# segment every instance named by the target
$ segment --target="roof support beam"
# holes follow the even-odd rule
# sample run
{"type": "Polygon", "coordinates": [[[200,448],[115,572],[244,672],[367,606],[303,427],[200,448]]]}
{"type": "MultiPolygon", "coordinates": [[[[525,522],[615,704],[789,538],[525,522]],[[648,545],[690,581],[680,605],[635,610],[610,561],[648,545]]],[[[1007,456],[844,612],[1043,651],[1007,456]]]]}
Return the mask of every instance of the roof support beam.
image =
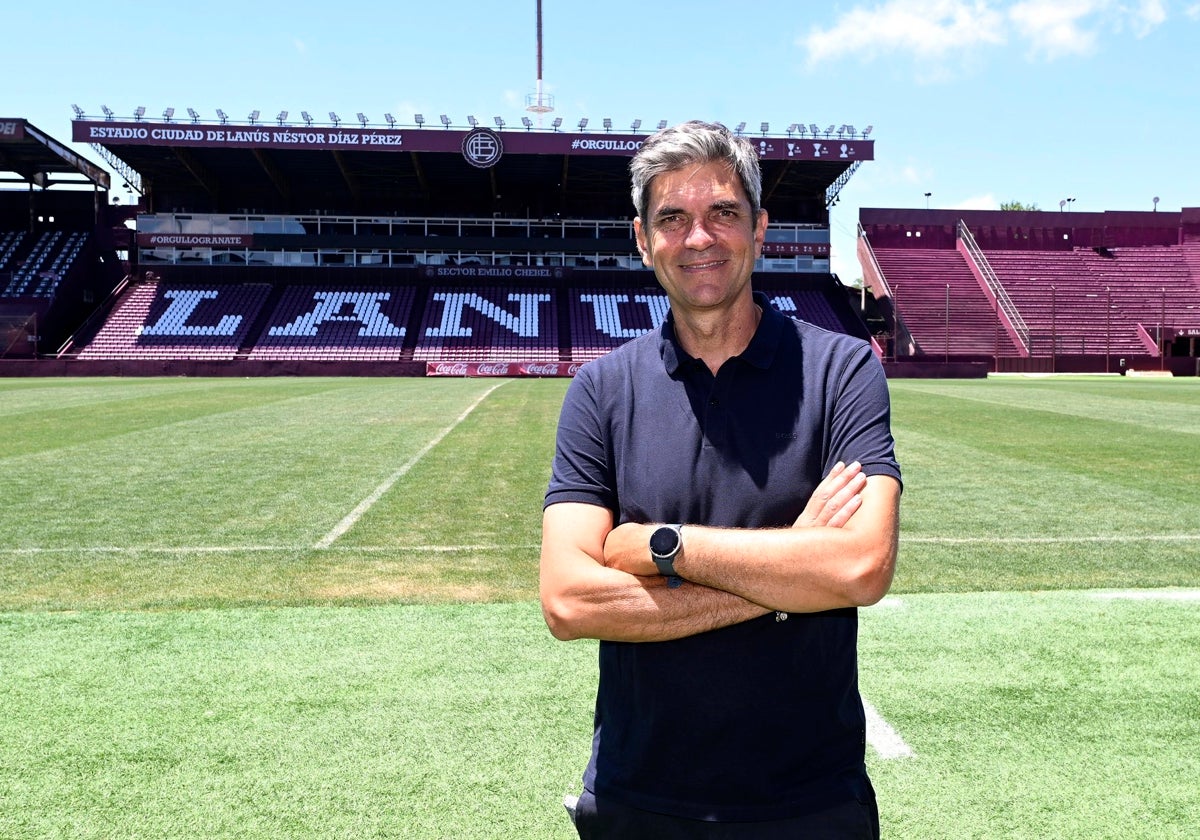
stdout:
{"type": "Polygon", "coordinates": [[[417,152],[410,152],[410,155],[416,177],[421,191],[426,200],[430,199],[432,195],[431,189],[426,177],[420,158],[417,152]]]}
{"type": "Polygon", "coordinates": [[[291,190],[288,182],[267,152],[256,148],[253,153],[256,160],[268,176],[278,193],[284,200],[289,209],[291,205],[291,190]]]}
{"type": "Polygon", "coordinates": [[[361,206],[361,188],[356,177],[350,172],[346,164],[344,156],[340,151],[334,150],[332,154],[346,185],[350,192],[356,206],[361,206]]]}
{"type": "Polygon", "coordinates": [[[765,185],[760,203],[763,205],[767,204],[776,190],[782,182],[784,177],[789,171],[793,162],[789,160],[785,162],[783,166],[779,168],[778,172],[776,176],[769,185],[765,185]]]}
{"type": "Polygon", "coordinates": [[[196,159],[195,155],[186,148],[180,147],[173,147],[174,154],[192,176],[209,195],[214,208],[219,207],[220,189],[218,180],[196,159]]]}

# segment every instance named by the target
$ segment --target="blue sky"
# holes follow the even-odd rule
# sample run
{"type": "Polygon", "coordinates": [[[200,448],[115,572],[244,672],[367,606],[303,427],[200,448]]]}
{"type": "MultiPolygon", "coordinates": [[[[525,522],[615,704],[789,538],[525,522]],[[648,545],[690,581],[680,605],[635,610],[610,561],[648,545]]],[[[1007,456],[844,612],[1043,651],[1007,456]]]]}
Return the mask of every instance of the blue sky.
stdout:
{"type": "MultiPolygon", "coordinates": [[[[792,122],[873,126],[876,159],[858,169],[832,211],[833,269],[850,283],[860,275],[852,246],[859,207],[925,207],[949,208],[998,209],[1001,202],[1017,201],[1056,211],[1067,196],[1077,211],[1144,210],[1200,206],[1200,0],[898,0],[815,3],[768,0],[753,3],[544,0],[544,87],[567,124],[611,117],[617,126],[699,118],[782,129],[792,122]]],[[[386,111],[407,123],[413,113],[448,114],[460,125],[468,114],[518,123],[536,80],[535,2],[311,2],[101,3],[62,0],[51,4],[22,3],[5,10],[6,44],[0,55],[0,117],[23,117],[58,139],[69,141],[73,103],[98,116],[103,104],[123,116],[142,104],[150,115],[192,107],[211,120],[217,107],[239,120],[252,111],[353,115],[360,110],[380,124],[386,111]]],[[[97,153],[82,145],[78,150],[99,164],[97,153]]]]}

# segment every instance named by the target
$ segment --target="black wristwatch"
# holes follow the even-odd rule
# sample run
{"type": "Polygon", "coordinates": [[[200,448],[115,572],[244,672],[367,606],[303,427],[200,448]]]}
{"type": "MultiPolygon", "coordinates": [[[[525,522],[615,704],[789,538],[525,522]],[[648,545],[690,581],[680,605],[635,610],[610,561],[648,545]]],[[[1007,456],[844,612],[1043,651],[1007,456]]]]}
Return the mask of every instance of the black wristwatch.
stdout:
{"type": "Polygon", "coordinates": [[[674,587],[679,585],[683,581],[678,575],[674,567],[674,560],[682,548],[682,540],[681,525],[672,524],[659,526],[650,536],[649,545],[650,551],[653,561],[661,574],[667,577],[669,586],[674,587]]]}

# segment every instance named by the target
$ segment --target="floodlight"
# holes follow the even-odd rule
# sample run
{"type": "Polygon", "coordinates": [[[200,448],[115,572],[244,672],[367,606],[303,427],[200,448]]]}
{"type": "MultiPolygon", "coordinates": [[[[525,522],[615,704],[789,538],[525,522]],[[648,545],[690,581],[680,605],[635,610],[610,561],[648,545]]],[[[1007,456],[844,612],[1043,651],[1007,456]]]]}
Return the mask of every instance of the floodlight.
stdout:
{"type": "Polygon", "coordinates": [[[162,115],[165,122],[171,122],[174,115],[175,108],[171,107],[167,107],[164,111],[162,115]]]}
{"type": "Polygon", "coordinates": [[[288,117],[289,112],[286,110],[281,110],[277,116],[277,122],[279,126],[283,126],[288,117]]]}
{"type": "Polygon", "coordinates": [[[108,120],[112,120],[114,117],[113,111],[106,105],[102,105],[102,110],[108,120]]]}
{"type": "Polygon", "coordinates": [[[260,111],[256,109],[248,115],[249,125],[255,125],[260,115],[260,111]]]}
{"type": "Polygon", "coordinates": [[[613,123],[611,118],[606,117],[602,121],[603,126],[606,132],[611,132],[612,127],[613,123]]]}
{"type": "Polygon", "coordinates": [[[809,127],[810,132],[814,138],[820,133],[819,127],[815,124],[810,124],[809,127]]]}
{"type": "Polygon", "coordinates": [[[77,119],[82,119],[85,115],[83,110],[77,105],[73,104],[72,107],[77,119]]]}
{"type": "Polygon", "coordinates": [[[804,137],[807,132],[807,127],[801,123],[797,123],[796,128],[797,133],[800,137],[804,137]]]}
{"type": "Polygon", "coordinates": [[[228,120],[227,114],[221,109],[217,107],[216,113],[222,125],[226,124],[228,120]]]}
{"type": "Polygon", "coordinates": [[[552,126],[553,130],[557,131],[561,126],[563,122],[562,117],[556,117],[552,122],[552,126]]]}
{"type": "Polygon", "coordinates": [[[369,120],[362,112],[357,112],[356,117],[360,123],[361,126],[365,129],[369,120]]]}
{"type": "Polygon", "coordinates": [[[495,116],[494,121],[497,127],[501,129],[505,126],[505,122],[500,116],[495,116]]]}
{"type": "Polygon", "coordinates": [[[744,131],[746,126],[746,122],[742,121],[736,126],[735,131],[735,135],[741,136],[744,131]]]}
{"type": "Polygon", "coordinates": [[[194,108],[189,107],[187,110],[193,124],[198,123],[199,119],[200,119],[199,115],[194,108]]]}
{"type": "Polygon", "coordinates": [[[793,133],[797,132],[799,128],[798,123],[791,123],[786,130],[787,137],[791,137],[793,133]]]}
{"type": "Polygon", "coordinates": [[[329,118],[334,127],[339,126],[341,121],[337,114],[331,110],[329,113],[329,118]]]}
{"type": "Polygon", "coordinates": [[[662,130],[667,127],[668,121],[664,119],[659,121],[657,125],[658,130],[662,130]]]}
{"type": "Polygon", "coordinates": [[[478,126],[478,122],[477,118],[473,115],[468,115],[467,119],[470,125],[474,128],[478,126]]]}
{"type": "Polygon", "coordinates": [[[847,131],[847,125],[843,124],[839,126],[836,132],[840,140],[847,131]]]}
{"type": "Polygon", "coordinates": [[[523,125],[526,127],[527,131],[532,128],[532,121],[528,116],[523,116],[521,119],[523,125]]]}
{"type": "Polygon", "coordinates": [[[769,122],[760,122],[760,129],[761,133],[765,136],[769,131],[769,122]]]}
{"type": "Polygon", "coordinates": [[[584,130],[588,124],[589,119],[586,117],[580,119],[578,126],[579,130],[584,130]]]}
{"type": "Polygon", "coordinates": [[[642,121],[640,118],[634,120],[631,125],[631,131],[639,131],[642,121]]]}
{"type": "Polygon", "coordinates": [[[134,111],[134,117],[136,121],[140,121],[145,113],[145,106],[138,106],[134,111]]]}
{"type": "Polygon", "coordinates": [[[830,137],[834,130],[834,125],[830,124],[825,130],[824,134],[825,134],[826,138],[830,137]]]}
{"type": "Polygon", "coordinates": [[[862,131],[862,137],[865,138],[870,134],[873,129],[873,125],[869,125],[862,131]]]}
{"type": "MultiPolygon", "coordinates": [[[[419,127],[425,123],[425,119],[424,115],[419,113],[414,115],[414,120],[419,127]]],[[[389,120],[389,125],[394,124],[394,118],[392,118],[390,114],[384,116],[389,120]]]]}
{"type": "Polygon", "coordinates": [[[845,128],[847,132],[851,138],[855,138],[857,135],[857,129],[852,125],[847,124],[845,128]]]}
{"type": "Polygon", "coordinates": [[[311,127],[313,120],[310,114],[306,111],[302,111],[301,116],[305,123],[307,127],[311,127]]]}
{"type": "Polygon", "coordinates": [[[448,115],[442,114],[439,119],[446,129],[450,128],[451,121],[448,115]]]}

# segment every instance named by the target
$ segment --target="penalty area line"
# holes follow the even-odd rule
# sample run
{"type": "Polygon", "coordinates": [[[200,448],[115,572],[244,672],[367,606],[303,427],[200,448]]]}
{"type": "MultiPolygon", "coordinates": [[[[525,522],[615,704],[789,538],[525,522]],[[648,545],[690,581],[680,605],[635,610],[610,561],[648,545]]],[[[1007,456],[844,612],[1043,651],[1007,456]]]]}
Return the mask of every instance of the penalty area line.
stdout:
{"type": "Polygon", "coordinates": [[[442,430],[417,453],[391,475],[339,522],[335,527],[312,547],[316,549],[327,549],[339,538],[352,528],[393,486],[401,478],[463,421],[490,395],[509,380],[503,380],[490,387],[459,415],[452,423],[442,430]]]}

